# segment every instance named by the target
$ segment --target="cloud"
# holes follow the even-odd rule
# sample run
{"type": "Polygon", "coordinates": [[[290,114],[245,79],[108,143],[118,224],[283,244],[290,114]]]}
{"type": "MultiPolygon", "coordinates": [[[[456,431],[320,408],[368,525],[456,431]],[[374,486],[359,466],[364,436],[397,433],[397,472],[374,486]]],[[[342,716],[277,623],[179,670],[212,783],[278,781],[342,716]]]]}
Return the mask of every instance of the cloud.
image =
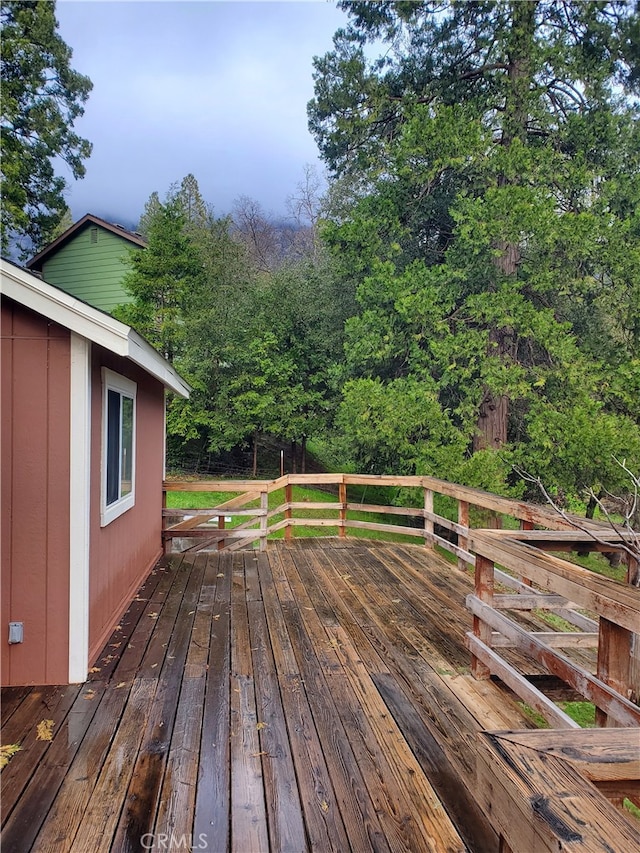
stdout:
{"type": "Polygon", "coordinates": [[[204,196],[222,213],[230,210],[233,200],[242,194],[255,198],[266,208],[282,212],[284,201],[302,175],[303,164],[314,161],[318,152],[307,128],[306,103],[312,96],[312,56],[330,50],[332,34],[346,17],[327,2],[96,2],[58,2],[57,11],[61,35],[74,51],[72,66],[91,78],[95,86],[77,130],[95,144],[84,181],[73,184],[68,196],[74,217],[91,212],[120,216],[120,220],[135,221],[152,190],[164,194],[171,184],[190,172],[196,174],[204,196]]]}

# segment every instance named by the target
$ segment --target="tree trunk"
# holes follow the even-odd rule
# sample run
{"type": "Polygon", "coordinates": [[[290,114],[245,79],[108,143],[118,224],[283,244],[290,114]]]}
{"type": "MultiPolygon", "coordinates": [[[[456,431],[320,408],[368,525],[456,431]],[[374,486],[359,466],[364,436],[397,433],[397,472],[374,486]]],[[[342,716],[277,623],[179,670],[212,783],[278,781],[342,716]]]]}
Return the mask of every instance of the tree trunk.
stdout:
{"type": "MultiPolygon", "coordinates": [[[[512,2],[511,7],[511,21],[510,44],[508,52],[508,79],[501,139],[501,144],[507,148],[517,139],[525,144],[527,135],[529,93],[531,82],[530,60],[534,43],[536,2],[512,2]]],[[[486,384],[479,409],[473,445],[473,451],[490,448],[499,448],[508,440],[509,397],[497,394],[486,384]]],[[[495,259],[495,279],[489,285],[491,290],[497,290],[498,283],[510,278],[516,281],[521,255],[519,245],[515,242],[500,240],[494,245],[498,252],[495,259]]],[[[489,329],[487,357],[505,360],[516,357],[517,343],[512,329],[494,326],[489,329]]],[[[498,184],[503,187],[518,181],[503,174],[498,184]]]]}
{"type": "Polygon", "coordinates": [[[306,445],[307,441],[306,436],[303,435],[301,445],[301,473],[306,475],[306,445]]]}
{"type": "Polygon", "coordinates": [[[291,443],[292,468],[292,473],[297,474],[297,444],[296,440],[292,440],[291,443]]]}

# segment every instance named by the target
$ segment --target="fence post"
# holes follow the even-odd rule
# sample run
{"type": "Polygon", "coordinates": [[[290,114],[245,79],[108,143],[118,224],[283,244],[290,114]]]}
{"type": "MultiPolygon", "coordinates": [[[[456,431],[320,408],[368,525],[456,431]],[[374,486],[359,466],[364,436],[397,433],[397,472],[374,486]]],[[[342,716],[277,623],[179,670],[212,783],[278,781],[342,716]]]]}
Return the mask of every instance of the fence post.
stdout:
{"type": "MultiPolygon", "coordinates": [[[[599,622],[599,629],[597,663],[597,676],[600,680],[614,688],[617,692],[626,698],[629,686],[632,643],[632,632],[601,616],[599,622]]],[[[596,726],[601,727],[616,727],[616,721],[612,719],[600,708],[596,708],[596,726]]]]}
{"type": "MultiPolygon", "coordinates": [[[[469,502],[459,499],[458,502],[458,524],[469,530],[469,502]]],[[[458,547],[468,551],[468,537],[459,534],[458,536],[457,543],[458,547]]],[[[461,557],[458,557],[458,569],[462,571],[466,571],[467,565],[467,561],[461,557]]]]}
{"type": "MultiPolygon", "coordinates": [[[[225,530],[225,515],[218,515],[218,530],[225,530]]],[[[217,550],[220,551],[224,549],[225,545],[225,540],[221,538],[218,541],[217,546],[217,550]]]]}
{"type": "MultiPolygon", "coordinates": [[[[291,484],[287,483],[285,487],[285,502],[289,505],[292,501],[292,494],[293,490],[291,484]]],[[[285,541],[291,541],[293,534],[293,527],[288,524],[285,528],[285,541]]],[[[293,518],[291,508],[287,507],[285,510],[285,520],[289,521],[293,518]]]]}
{"type": "MultiPolygon", "coordinates": [[[[640,631],[633,634],[631,641],[631,655],[629,677],[629,688],[631,692],[630,699],[637,704],[640,703],[640,631]]],[[[627,554],[627,583],[637,587],[640,576],[640,559],[634,558],[631,554],[627,554]]]]}
{"type": "Polygon", "coordinates": [[[262,511],[260,518],[260,528],[259,551],[266,551],[267,541],[267,536],[268,520],[267,516],[268,510],[268,493],[266,490],[260,492],[260,507],[262,511]]]}
{"type": "MultiPolygon", "coordinates": [[[[520,529],[524,531],[529,530],[534,530],[534,525],[532,522],[522,519],[520,521],[520,529]]],[[[533,586],[532,581],[524,576],[522,579],[524,584],[528,586],[533,586]]]]}
{"type": "MultiPolygon", "coordinates": [[[[162,516],[162,541],[163,553],[166,555],[172,553],[172,547],[173,539],[165,535],[166,521],[166,517],[163,511],[162,516]]],[[[162,496],[162,508],[163,510],[167,508],[167,490],[163,485],[162,496]]]]}
{"type": "MultiPolygon", "coordinates": [[[[492,607],[493,601],[494,579],[494,565],[493,561],[476,553],[475,572],[475,595],[483,602],[492,607]]],[[[491,626],[486,623],[479,617],[474,615],[473,620],[473,632],[476,637],[487,646],[491,646],[492,634],[491,626]]],[[[487,680],[490,676],[490,669],[474,655],[472,655],[471,669],[473,677],[480,680],[487,680]]]]}
{"type": "Polygon", "coordinates": [[[425,518],[424,522],[425,536],[425,547],[429,549],[433,550],[434,544],[433,538],[434,534],[434,523],[432,519],[428,517],[428,513],[433,514],[434,506],[434,490],[424,487],[424,506],[425,518]]]}
{"type": "Polygon", "coordinates": [[[339,516],[339,538],[346,538],[347,501],[347,486],[343,479],[339,484],[339,501],[340,505],[339,516]]]}

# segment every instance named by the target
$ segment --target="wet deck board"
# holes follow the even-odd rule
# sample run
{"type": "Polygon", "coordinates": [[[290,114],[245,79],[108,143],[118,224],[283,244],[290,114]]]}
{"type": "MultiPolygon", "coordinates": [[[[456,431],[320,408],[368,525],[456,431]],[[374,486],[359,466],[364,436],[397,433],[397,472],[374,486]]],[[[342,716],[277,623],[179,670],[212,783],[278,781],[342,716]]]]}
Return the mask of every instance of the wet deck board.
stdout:
{"type": "Polygon", "coordinates": [[[143,586],[98,660],[89,683],[69,688],[33,688],[7,691],[2,741],[23,745],[0,776],[3,804],[3,844],[13,851],[143,850],[141,838],[190,838],[216,851],[419,851],[498,850],[498,838],[473,801],[476,732],[487,728],[524,729],[530,725],[508,693],[492,682],[474,682],[467,673],[469,658],[463,639],[471,618],[463,602],[472,585],[469,577],[420,547],[308,540],[271,546],[267,552],[211,553],[165,559],[143,586]],[[42,719],[54,719],[52,741],[37,740],[36,727],[42,719]]]}

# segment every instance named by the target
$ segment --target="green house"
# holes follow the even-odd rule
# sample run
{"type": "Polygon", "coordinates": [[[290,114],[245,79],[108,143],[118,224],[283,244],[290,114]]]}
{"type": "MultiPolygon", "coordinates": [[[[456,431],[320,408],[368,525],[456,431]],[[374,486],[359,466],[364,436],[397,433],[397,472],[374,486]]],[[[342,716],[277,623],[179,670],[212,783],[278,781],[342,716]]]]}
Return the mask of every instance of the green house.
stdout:
{"type": "Polygon", "coordinates": [[[122,280],[130,270],[129,253],[131,249],[143,248],[147,245],[140,234],[129,231],[122,226],[110,223],[95,216],[87,214],[25,264],[31,271],[40,273],[42,278],[99,309],[109,312],[117,305],[132,301],[122,286],[122,280]]]}

